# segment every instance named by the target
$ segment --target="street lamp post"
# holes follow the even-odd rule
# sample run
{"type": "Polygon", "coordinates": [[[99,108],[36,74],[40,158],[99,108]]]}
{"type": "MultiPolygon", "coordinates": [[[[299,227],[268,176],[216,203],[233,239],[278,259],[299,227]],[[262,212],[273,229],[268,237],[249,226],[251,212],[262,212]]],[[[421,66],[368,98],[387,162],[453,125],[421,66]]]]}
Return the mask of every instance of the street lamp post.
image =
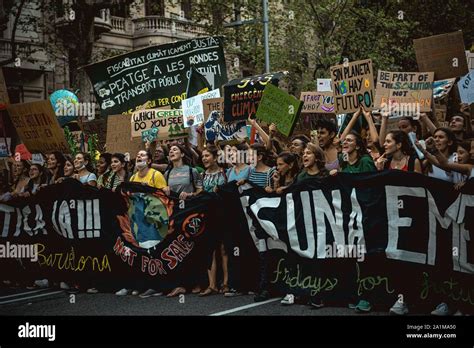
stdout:
{"type": "Polygon", "coordinates": [[[268,73],[270,72],[270,65],[269,44],[269,28],[268,7],[268,0],[262,0],[263,4],[263,17],[264,37],[265,59],[265,72],[268,73]]]}

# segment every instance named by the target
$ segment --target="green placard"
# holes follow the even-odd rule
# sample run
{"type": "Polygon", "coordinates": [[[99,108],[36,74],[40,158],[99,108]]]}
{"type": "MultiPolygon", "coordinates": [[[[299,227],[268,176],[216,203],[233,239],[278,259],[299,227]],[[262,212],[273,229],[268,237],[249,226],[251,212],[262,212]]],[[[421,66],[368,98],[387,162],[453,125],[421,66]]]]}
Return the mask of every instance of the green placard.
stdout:
{"type": "Polygon", "coordinates": [[[303,105],[303,102],[299,100],[271,84],[267,84],[257,110],[256,117],[258,119],[270,123],[275,123],[279,132],[288,137],[292,134],[294,127],[299,116],[303,105]]]}

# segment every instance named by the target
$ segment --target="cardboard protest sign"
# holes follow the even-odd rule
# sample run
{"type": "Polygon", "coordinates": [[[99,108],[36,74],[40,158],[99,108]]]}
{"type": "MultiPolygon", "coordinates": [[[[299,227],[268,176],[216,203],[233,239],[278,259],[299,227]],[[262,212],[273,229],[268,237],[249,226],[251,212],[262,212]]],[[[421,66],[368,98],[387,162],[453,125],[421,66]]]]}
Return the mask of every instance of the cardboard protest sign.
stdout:
{"type": "Polygon", "coordinates": [[[374,84],[372,63],[371,59],[368,59],[330,67],[334,98],[335,114],[350,113],[357,111],[362,106],[367,110],[372,110],[374,98],[374,84]]]}
{"type": "Polygon", "coordinates": [[[303,107],[301,113],[327,113],[334,114],[334,97],[332,92],[301,92],[300,100],[304,102],[303,107]]]}
{"type": "Polygon", "coordinates": [[[469,104],[474,103],[474,70],[473,70],[465,76],[461,78],[457,84],[461,101],[469,105],[469,104]]]}
{"type": "Polygon", "coordinates": [[[227,82],[227,74],[222,42],[222,37],[205,37],[165,44],[164,45],[148,47],[111,58],[101,62],[86,66],[85,69],[92,83],[95,95],[100,105],[102,116],[127,112],[131,113],[144,105],[148,108],[156,108],[160,107],[179,108],[183,99],[185,100],[189,69],[192,65],[202,74],[212,73],[214,77],[214,88],[218,88],[227,82]]]}
{"type": "Polygon", "coordinates": [[[0,67],[0,110],[5,110],[7,105],[10,103],[7,89],[3,73],[3,71],[0,67]]]}
{"type": "Polygon", "coordinates": [[[270,123],[275,123],[278,129],[278,131],[288,137],[290,136],[303,107],[303,102],[288,94],[284,91],[270,84],[268,84],[265,89],[261,100],[258,107],[256,115],[257,119],[270,123]]]}
{"type": "Polygon", "coordinates": [[[317,91],[320,92],[332,92],[331,85],[331,79],[322,79],[318,78],[317,81],[317,91]]]}
{"type": "Polygon", "coordinates": [[[279,72],[248,77],[241,79],[235,79],[224,85],[224,121],[229,122],[248,119],[249,116],[254,116],[256,112],[264,90],[269,83],[278,86],[279,80],[286,74],[279,72]]]}
{"type": "Polygon", "coordinates": [[[220,92],[219,89],[217,89],[186,99],[182,101],[182,106],[184,126],[185,128],[198,125],[203,123],[205,118],[204,115],[203,105],[202,101],[206,99],[216,98],[220,98],[220,92]]]}
{"type": "Polygon", "coordinates": [[[138,152],[145,148],[140,138],[131,139],[131,115],[126,115],[120,114],[118,115],[112,115],[107,118],[106,151],[110,153],[130,153],[130,158],[134,158],[138,152]]]}
{"type": "MultiPolygon", "coordinates": [[[[148,109],[142,110],[133,113],[130,119],[131,125],[131,133],[127,136],[138,137],[142,137],[142,132],[155,128],[158,130],[156,139],[160,140],[175,139],[187,137],[188,133],[184,126],[183,111],[178,109],[173,110],[153,109],[148,109]]],[[[146,132],[144,136],[150,136],[150,132],[146,132]]]]}
{"type": "Polygon", "coordinates": [[[412,116],[418,112],[427,112],[431,111],[432,97],[432,92],[434,77],[434,72],[417,73],[411,72],[391,72],[379,70],[378,74],[374,108],[385,109],[388,111],[395,109],[402,109],[412,116]],[[419,111],[417,106],[419,103],[419,111]]]}
{"type": "Polygon", "coordinates": [[[7,107],[12,123],[21,139],[29,151],[37,153],[48,153],[52,151],[58,151],[69,154],[70,150],[62,129],[59,124],[56,116],[49,100],[18,104],[11,104],[7,107]]]}
{"type": "Polygon", "coordinates": [[[203,110],[205,122],[206,122],[209,116],[212,111],[216,111],[219,112],[220,116],[223,116],[224,110],[224,98],[212,98],[210,99],[206,99],[202,101],[203,106],[203,110]]]}
{"type": "Polygon", "coordinates": [[[468,70],[462,31],[443,34],[413,40],[419,71],[427,71],[435,73],[435,79],[439,80],[461,76],[467,74],[468,70]]]}
{"type": "Polygon", "coordinates": [[[10,137],[4,138],[6,137],[0,137],[0,157],[7,157],[11,156],[11,150],[10,152],[11,143],[11,139],[10,137]]]}

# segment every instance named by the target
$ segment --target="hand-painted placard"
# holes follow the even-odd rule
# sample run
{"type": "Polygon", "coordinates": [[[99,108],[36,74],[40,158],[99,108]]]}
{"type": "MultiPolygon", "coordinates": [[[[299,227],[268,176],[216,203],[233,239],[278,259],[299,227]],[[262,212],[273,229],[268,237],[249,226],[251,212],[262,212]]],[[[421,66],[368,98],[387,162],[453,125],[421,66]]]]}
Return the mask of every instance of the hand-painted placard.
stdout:
{"type": "Polygon", "coordinates": [[[334,114],[334,97],[332,92],[301,92],[300,100],[304,102],[303,107],[301,113],[327,113],[334,114]]]}
{"type": "Polygon", "coordinates": [[[184,126],[185,128],[198,125],[203,123],[204,119],[203,100],[208,99],[220,98],[220,89],[215,89],[215,90],[198,95],[191,98],[186,99],[182,101],[183,118],[184,126]]]}
{"type": "Polygon", "coordinates": [[[155,128],[158,129],[157,139],[162,140],[183,138],[188,136],[188,131],[184,128],[183,117],[183,111],[179,109],[170,110],[154,109],[148,109],[142,110],[133,113],[130,120],[131,124],[131,137],[142,137],[142,132],[148,130],[155,128]]]}
{"type": "Polygon", "coordinates": [[[411,114],[415,114],[418,109],[417,105],[419,104],[419,112],[427,112],[431,111],[433,89],[434,73],[430,72],[417,73],[415,72],[391,72],[379,70],[378,75],[374,107],[377,109],[385,109],[388,113],[394,108],[404,109],[409,110],[414,109],[411,114]]]}
{"type": "Polygon", "coordinates": [[[48,153],[54,151],[58,151],[69,154],[70,150],[62,129],[59,124],[56,116],[49,100],[18,104],[10,104],[7,108],[12,122],[15,127],[20,138],[27,147],[29,151],[37,153],[48,153]]]}
{"type": "Polygon", "coordinates": [[[284,134],[286,137],[290,136],[293,130],[301,112],[303,106],[303,102],[290,95],[272,84],[268,84],[265,89],[256,114],[257,119],[270,123],[275,123],[280,133],[284,134]]]}
{"type": "Polygon", "coordinates": [[[355,112],[362,106],[367,110],[372,110],[375,93],[374,92],[374,84],[372,63],[371,59],[367,59],[334,66],[330,68],[331,74],[333,94],[334,94],[335,113],[338,114],[355,112]]]}

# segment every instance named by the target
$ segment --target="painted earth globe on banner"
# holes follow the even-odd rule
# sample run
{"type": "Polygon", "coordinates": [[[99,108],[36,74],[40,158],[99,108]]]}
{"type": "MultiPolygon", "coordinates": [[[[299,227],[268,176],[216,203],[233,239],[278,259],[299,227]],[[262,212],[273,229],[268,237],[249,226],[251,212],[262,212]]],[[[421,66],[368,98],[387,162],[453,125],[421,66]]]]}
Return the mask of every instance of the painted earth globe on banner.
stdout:
{"type": "Polygon", "coordinates": [[[52,105],[61,127],[73,120],[77,119],[77,107],[75,107],[79,105],[79,100],[77,96],[73,92],[66,90],[62,89],[54,92],[50,95],[50,101],[52,105]]]}

